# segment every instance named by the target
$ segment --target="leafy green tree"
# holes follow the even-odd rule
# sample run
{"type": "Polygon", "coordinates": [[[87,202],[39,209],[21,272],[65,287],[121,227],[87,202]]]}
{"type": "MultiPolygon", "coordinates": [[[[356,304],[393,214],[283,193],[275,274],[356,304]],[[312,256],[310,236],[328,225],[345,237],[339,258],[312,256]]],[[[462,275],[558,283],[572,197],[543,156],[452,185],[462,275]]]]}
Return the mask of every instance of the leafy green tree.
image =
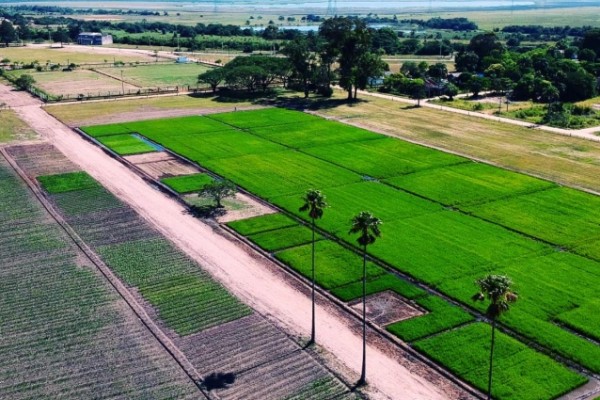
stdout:
{"type": "Polygon", "coordinates": [[[483,278],[476,281],[476,284],[479,288],[479,292],[473,296],[473,301],[484,301],[488,298],[489,304],[486,310],[486,315],[491,321],[492,328],[489,364],[488,385],[488,400],[492,400],[491,399],[493,368],[493,356],[495,341],[496,320],[504,313],[509,311],[510,305],[518,299],[517,294],[511,289],[512,282],[508,277],[501,275],[494,275],[490,274],[483,278]]]}
{"type": "Polygon", "coordinates": [[[311,264],[312,268],[311,280],[312,292],[312,323],[310,344],[314,344],[316,339],[315,330],[316,330],[315,305],[315,227],[315,220],[322,218],[325,208],[327,207],[326,198],[320,190],[310,189],[305,194],[302,199],[304,203],[298,210],[302,212],[308,212],[309,217],[311,218],[312,236],[311,264]]]}
{"type": "Polygon", "coordinates": [[[298,37],[287,43],[281,52],[288,57],[292,68],[292,78],[296,78],[301,82],[305,98],[307,98],[309,94],[309,87],[311,78],[314,74],[315,62],[315,56],[310,50],[310,46],[308,40],[304,37],[298,37]]]}
{"type": "Polygon", "coordinates": [[[235,196],[237,189],[234,183],[230,181],[226,180],[222,180],[218,181],[215,181],[205,185],[198,194],[203,197],[208,197],[214,200],[216,208],[223,208],[222,201],[223,199],[228,198],[235,196]]]}
{"type": "Polygon", "coordinates": [[[363,285],[362,308],[362,320],[363,342],[363,354],[361,374],[360,378],[357,384],[362,385],[366,383],[366,272],[367,250],[367,246],[374,243],[377,238],[381,236],[380,227],[382,221],[371,213],[366,211],[362,211],[351,219],[351,224],[350,234],[359,234],[357,241],[362,248],[363,252],[363,277],[362,281],[363,285]]]}
{"type": "Polygon", "coordinates": [[[36,81],[35,80],[32,76],[27,74],[22,74],[15,82],[16,86],[20,89],[23,90],[29,90],[33,85],[36,81]]]}
{"type": "Polygon", "coordinates": [[[5,19],[0,23],[0,40],[8,47],[10,42],[12,42],[16,40],[16,32],[14,27],[12,23],[5,19]]]}
{"type": "Polygon", "coordinates": [[[489,81],[485,78],[477,76],[473,76],[468,85],[469,86],[469,90],[473,93],[473,97],[478,97],[479,93],[487,89],[489,81]]]}
{"type": "MultiPolygon", "coordinates": [[[[319,35],[323,40],[325,44],[322,50],[322,59],[331,65],[336,59],[339,65],[338,71],[339,75],[339,85],[348,92],[348,100],[355,98],[356,92],[356,87],[361,84],[364,73],[360,71],[359,64],[364,67],[366,59],[374,60],[378,59],[379,55],[373,52],[371,46],[371,33],[363,20],[344,17],[336,17],[325,20],[319,29],[319,35]]],[[[381,61],[377,61],[378,66],[381,61]]]]}
{"type": "Polygon", "coordinates": [[[459,93],[459,90],[457,86],[451,83],[448,83],[444,88],[444,94],[452,101],[455,96],[459,93]]]}
{"type": "Polygon", "coordinates": [[[417,100],[417,107],[420,107],[420,101],[426,97],[426,92],[425,81],[421,79],[411,79],[408,83],[407,87],[407,91],[411,99],[417,100]]]}
{"type": "Polygon", "coordinates": [[[442,63],[436,63],[436,64],[428,66],[428,68],[427,75],[435,79],[444,79],[446,78],[448,74],[448,70],[446,64],[442,63]]]}
{"type": "Polygon", "coordinates": [[[205,83],[209,85],[214,93],[216,93],[219,83],[220,85],[225,79],[225,74],[223,68],[215,68],[207,71],[203,73],[198,75],[198,83],[205,83]]]}

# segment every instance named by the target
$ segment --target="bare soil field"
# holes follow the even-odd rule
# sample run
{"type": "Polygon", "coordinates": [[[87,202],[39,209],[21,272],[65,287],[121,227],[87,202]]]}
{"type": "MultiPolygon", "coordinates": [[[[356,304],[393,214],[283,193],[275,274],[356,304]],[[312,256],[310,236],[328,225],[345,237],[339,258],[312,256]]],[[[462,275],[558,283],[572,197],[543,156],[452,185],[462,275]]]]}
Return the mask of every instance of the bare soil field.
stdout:
{"type": "Polygon", "coordinates": [[[98,73],[91,70],[79,69],[69,72],[37,72],[29,70],[22,70],[17,72],[30,74],[36,80],[36,85],[48,93],[55,96],[63,96],[66,98],[74,98],[81,94],[88,96],[94,96],[116,94],[122,93],[122,91],[134,93],[140,88],[128,83],[122,85],[120,81],[98,73]]]}
{"type": "MultiPolygon", "coordinates": [[[[394,292],[390,291],[385,291],[371,295],[366,297],[366,314],[368,319],[381,326],[389,325],[393,323],[426,314],[426,312],[421,309],[394,292]]],[[[349,304],[357,311],[362,312],[362,300],[357,300],[349,304]]]]}
{"type": "Polygon", "coordinates": [[[107,50],[97,46],[90,46],[66,45],[61,48],[51,48],[46,44],[31,44],[24,47],[20,47],[0,48],[0,59],[6,58],[13,62],[31,63],[36,61],[40,63],[59,63],[63,65],[67,65],[71,63],[81,64],[86,63],[99,63],[119,61],[128,62],[145,61],[150,62],[155,60],[149,53],[126,51],[121,51],[115,48],[107,50]]]}
{"type": "Polygon", "coordinates": [[[166,177],[193,174],[200,171],[196,166],[186,163],[166,152],[154,152],[152,153],[148,153],[123,157],[128,161],[135,165],[154,179],[159,179],[166,177]]]}

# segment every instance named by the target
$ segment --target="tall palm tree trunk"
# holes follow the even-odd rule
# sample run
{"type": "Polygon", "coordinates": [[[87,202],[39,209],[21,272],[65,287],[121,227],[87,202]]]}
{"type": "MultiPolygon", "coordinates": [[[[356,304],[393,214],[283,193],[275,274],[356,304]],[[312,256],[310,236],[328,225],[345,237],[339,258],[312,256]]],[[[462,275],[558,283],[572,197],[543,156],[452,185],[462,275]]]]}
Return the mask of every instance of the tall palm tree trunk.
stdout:
{"type": "Polygon", "coordinates": [[[312,218],[312,259],[311,257],[312,263],[312,323],[311,340],[311,344],[315,343],[316,337],[315,327],[316,323],[315,310],[315,220],[316,219],[312,218]]]}
{"type": "Polygon", "coordinates": [[[363,287],[362,312],[363,326],[362,324],[363,338],[363,352],[362,367],[361,376],[358,383],[360,385],[366,384],[366,253],[367,249],[366,243],[363,247],[363,287]]]}
{"type": "Polygon", "coordinates": [[[494,318],[492,321],[492,331],[491,342],[490,355],[489,366],[488,387],[488,394],[487,399],[490,400],[492,399],[491,393],[492,387],[493,364],[493,355],[495,343],[495,333],[496,323],[494,318]]]}

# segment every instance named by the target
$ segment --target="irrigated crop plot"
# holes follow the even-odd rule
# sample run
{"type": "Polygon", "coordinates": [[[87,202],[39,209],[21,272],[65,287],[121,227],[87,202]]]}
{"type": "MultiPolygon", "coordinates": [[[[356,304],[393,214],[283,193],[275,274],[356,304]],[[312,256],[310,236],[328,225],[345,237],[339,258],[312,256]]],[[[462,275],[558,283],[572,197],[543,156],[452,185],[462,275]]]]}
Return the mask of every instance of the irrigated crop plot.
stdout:
{"type": "MultiPolygon", "coordinates": [[[[476,288],[473,281],[489,272],[506,273],[514,279],[521,296],[520,301],[502,322],[519,333],[595,372],[600,372],[600,345],[585,338],[596,338],[597,320],[582,318],[595,305],[600,282],[591,271],[599,269],[600,251],[599,200],[595,196],[570,189],[558,188],[552,183],[472,162],[466,159],[391,138],[375,138],[361,130],[339,128],[336,122],[322,121],[329,129],[317,129],[319,119],[308,115],[276,109],[213,115],[199,125],[211,127],[198,134],[198,129],[157,131],[148,126],[148,135],[158,142],[292,213],[307,219],[298,209],[302,203],[300,197],[309,188],[322,189],[330,205],[317,226],[354,246],[356,238],[348,234],[350,216],[366,209],[383,219],[382,238],[369,248],[369,253],[394,268],[442,291],[460,302],[475,308],[470,298],[476,288]],[[559,245],[589,258],[557,252],[559,245]],[[226,141],[234,135],[225,129],[236,130],[236,142],[226,141]],[[245,146],[255,140],[263,141],[247,150],[245,146]],[[448,205],[454,206],[454,211],[442,209],[448,205]],[[553,293],[560,289],[559,301],[553,293]]],[[[370,269],[370,293],[392,290],[429,311],[427,315],[392,324],[387,329],[406,340],[413,341],[469,321],[470,316],[439,298],[409,291],[399,278],[379,270],[373,265],[370,269]]],[[[302,235],[285,235],[296,230],[278,217],[271,217],[264,230],[256,223],[230,225],[306,276],[310,268],[310,245],[291,241],[302,235]],[[269,240],[268,230],[280,238],[269,240]]],[[[351,300],[360,295],[358,281],[361,275],[348,266],[361,263],[357,256],[332,241],[320,240],[317,244],[317,277],[320,284],[340,298],[351,300]]],[[[538,389],[532,385],[529,393],[516,397],[515,392],[501,391],[499,398],[536,398],[538,389]]],[[[582,380],[568,378],[562,387],[550,387],[553,398],[582,380]]],[[[537,372],[529,375],[524,371],[514,388],[528,390],[520,382],[540,379],[537,372]]],[[[564,371],[557,363],[540,359],[534,363],[548,363],[564,371]]],[[[143,126],[138,125],[138,133],[147,134],[143,126]]],[[[169,123],[162,119],[156,123],[165,126],[169,123]]],[[[481,380],[473,379],[475,384],[482,388],[481,380]]],[[[102,132],[106,128],[100,127],[90,131],[102,132]]],[[[468,373],[456,368],[461,377],[468,373]]],[[[527,356],[537,358],[537,352],[527,356]]]]}
{"type": "Polygon", "coordinates": [[[0,329],[2,333],[0,337],[0,397],[9,399],[70,398],[79,399],[119,397],[126,393],[128,397],[163,399],[179,398],[188,399],[198,398],[199,392],[193,383],[128,308],[85,258],[78,253],[55,222],[51,222],[46,213],[21,181],[0,157],[0,256],[3,261],[0,270],[0,329]]]}
{"type": "Polygon", "coordinates": [[[213,178],[206,174],[201,173],[199,174],[188,175],[182,176],[170,177],[161,179],[161,182],[168,186],[172,189],[178,193],[183,194],[197,192],[201,189],[207,184],[213,182],[213,178]]]}

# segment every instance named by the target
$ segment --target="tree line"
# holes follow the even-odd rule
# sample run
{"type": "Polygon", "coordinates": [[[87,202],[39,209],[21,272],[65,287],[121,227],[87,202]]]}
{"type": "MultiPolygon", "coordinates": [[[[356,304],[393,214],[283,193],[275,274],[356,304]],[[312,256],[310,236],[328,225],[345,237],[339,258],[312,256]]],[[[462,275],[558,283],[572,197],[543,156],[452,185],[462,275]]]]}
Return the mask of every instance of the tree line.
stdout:
{"type": "Polygon", "coordinates": [[[371,77],[380,77],[389,67],[381,58],[381,53],[373,47],[372,34],[364,22],[358,19],[342,17],[334,17],[323,22],[317,34],[310,37],[300,36],[286,43],[280,52],[287,58],[277,58],[261,56],[238,57],[222,68],[209,71],[199,76],[199,81],[208,84],[215,90],[223,81],[231,88],[244,88],[249,91],[266,90],[274,81],[280,81],[291,87],[302,91],[307,98],[311,91],[330,97],[333,91],[331,87],[334,81],[347,92],[347,98],[351,100],[356,98],[358,89],[365,89],[371,77]]]}

